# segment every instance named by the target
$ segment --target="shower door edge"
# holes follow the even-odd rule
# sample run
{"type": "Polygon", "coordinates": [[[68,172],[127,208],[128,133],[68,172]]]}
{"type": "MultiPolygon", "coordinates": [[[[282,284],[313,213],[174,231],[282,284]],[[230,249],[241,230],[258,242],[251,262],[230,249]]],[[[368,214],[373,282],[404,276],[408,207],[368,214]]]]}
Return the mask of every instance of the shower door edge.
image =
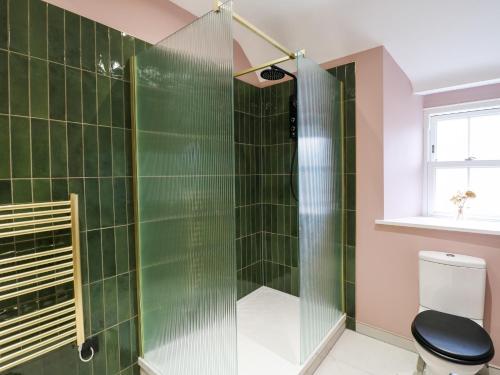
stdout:
{"type": "Polygon", "coordinates": [[[137,81],[136,54],[130,58],[130,91],[131,129],[132,127],[131,138],[132,172],[133,176],[132,181],[134,216],[134,236],[136,263],[136,284],[135,286],[137,291],[136,296],[138,322],[137,326],[138,334],[138,353],[140,358],[144,356],[143,350],[142,321],[142,305],[140,293],[141,273],[140,237],[139,222],[140,222],[139,205],[139,194],[137,153],[137,81]]]}

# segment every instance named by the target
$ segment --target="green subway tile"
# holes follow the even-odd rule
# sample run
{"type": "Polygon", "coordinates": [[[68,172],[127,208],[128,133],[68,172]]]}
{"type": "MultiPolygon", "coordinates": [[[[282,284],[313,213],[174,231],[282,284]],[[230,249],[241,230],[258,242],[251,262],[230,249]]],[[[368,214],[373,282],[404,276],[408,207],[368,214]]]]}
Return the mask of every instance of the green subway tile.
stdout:
{"type": "Polygon", "coordinates": [[[12,150],[11,154],[12,166],[12,178],[31,178],[30,147],[30,128],[29,119],[18,117],[11,117],[11,144],[12,150]]]}
{"type": "MultiPolygon", "coordinates": [[[[103,375],[107,373],[106,368],[106,353],[105,348],[104,346],[103,349],[98,351],[94,356],[91,362],[92,363],[93,373],[95,375],[99,374],[103,374],[103,375]]],[[[105,344],[105,339],[104,332],[102,332],[97,335],[98,342],[102,343],[103,347],[105,344]]]]}
{"type": "Polygon", "coordinates": [[[25,116],[29,115],[29,83],[28,79],[29,75],[28,70],[29,72],[28,58],[21,55],[11,53],[9,58],[10,72],[10,106],[12,114],[23,115],[25,116]]]}
{"type": "Polygon", "coordinates": [[[90,284],[90,288],[91,324],[91,329],[92,335],[100,331],[104,328],[104,315],[103,292],[103,285],[102,281],[90,284]]]}
{"type": "Polygon", "coordinates": [[[102,241],[103,263],[103,273],[105,278],[107,277],[116,276],[116,263],[115,248],[114,229],[112,228],[102,229],[102,241]]]}
{"type": "Polygon", "coordinates": [[[95,53],[95,22],[90,20],[86,18],[81,18],[81,65],[83,69],[90,71],[95,71],[96,64],[95,53]]]}
{"type": "Polygon", "coordinates": [[[86,230],[85,205],[85,193],[84,178],[69,178],[69,193],[73,193],[78,195],[79,207],[79,218],[80,230],[86,230]]]}
{"type": "Polygon", "coordinates": [[[99,184],[97,178],[85,178],[85,202],[87,222],[87,230],[95,229],[100,227],[100,213],[99,190],[99,184]]]}
{"type": "MultiPolygon", "coordinates": [[[[92,230],[87,232],[87,248],[88,260],[89,282],[94,282],[102,279],[103,277],[102,255],[101,244],[101,230],[92,230]]],[[[88,193],[85,195],[88,196],[88,193]]]]}
{"type": "Polygon", "coordinates": [[[82,90],[81,71],[73,68],[66,68],[66,86],[67,108],[67,120],[74,122],[82,122],[82,90]]]}
{"type": "Polygon", "coordinates": [[[26,54],[28,54],[28,0],[10,0],[9,5],[9,29],[10,50],[26,54]]]}
{"type": "Polygon", "coordinates": [[[132,270],[136,269],[136,259],[135,238],[135,229],[134,225],[129,225],[128,228],[128,236],[129,256],[129,269],[132,270]]]}
{"type": "Polygon", "coordinates": [[[345,158],[346,156],[345,165],[345,173],[356,173],[356,139],[353,137],[348,137],[350,138],[346,138],[345,143],[346,147],[345,154],[346,152],[345,158]]]}
{"type": "Polygon", "coordinates": [[[0,180],[0,204],[8,204],[12,203],[12,193],[11,188],[12,190],[12,185],[11,180],[0,180]]]}
{"type": "Polygon", "coordinates": [[[118,321],[121,322],[130,318],[131,316],[130,305],[131,301],[130,290],[130,282],[129,273],[118,275],[117,279],[118,299],[118,321]]]}
{"type": "Polygon", "coordinates": [[[127,81],[124,84],[124,124],[125,128],[130,129],[131,129],[131,103],[130,99],[131,91],[130,85],[127,81]]]}
{"type": "Polygon", "coordinates": [[[79,177],[83,176],[83,132],[81,124],[72,123],[68,123],[67,127],[68,139],[68,148],[69,152],[68,163],[68,172],[70,177],[79,177]]]}
{"type": "Polygon", "coordinates": [[[123,60],[122,53],[122,36],[120,32],[111,28],[109,32],[110,42],[110,62],[111,76],[117,78],[123,78],[123,72],[124,68],[122,58],[123,60]]]}
{"type": "Polygon", "coordinates": [[[345,208],[349,210],[355,210],[356,208],[356,175],[354,174],[346,174],[345,177],[345,208]]]}
{"type": "Polygon", "coordinates": [[[97,96],[98,124],[103,125],[111,125],[111,107],[110,78],[98,75],[97,82],[97,96]]]}
{"type": "Polygon", "coordinates": [[[10,153],[10,135],[9,120],[8,116],[0,115],[0,179],[7,179],[11,177],[10,172],[10,160],[11,162],[10,153]]]}
{"type": "Polygon", "coordinates": [[[8,62],[8,53],[0,50],[0,113],[9,113],[9,98],[8,79],[9,75],[8,62]]]}
{"type": "Polygon", "coordinates": [[[99,163],[99,177],[108,177],[112,176],[112,149],[111,128],[107,127],[98,127],[99,163]]]}
{"type": "Polygon", "coordinates": [[[355,97],[355,63],[351,63],[347,65],[346,64],[345,71],[346,81],[345,86],[345,90],[346,94],[345,99],[347,100],[356,98],[355,97]]]}
{"type": "Polygon", "coordinates": [[[98,177],[98,155],[97,126],[89,125],[83,125],[84,139],[84,171],[85,177],[98,177]]]}
{"type": "Polygon", "coordinates": [[[125,153],[124,149],[125,143],[125,132],[120,129],[112,129],[112,136],[113,158],[113,176],[124,176],[126,172],[125,169],[125,153]]]}
{"type": "Polygon", "coordinates": [[[43,202],[50,201],[52,200],[51,195],[51,186],[50,179],[46,178],[36,178],[38,179],[33,179],[33,201],[36,202],[43,202]]]}
{"type": "Polygon", "coordinates": [[[80,67],[80,58],[81,54],[80,39],[80,16],[70,12],[65,11],[65,48],[66,64],[72,66],[76,67],[80,67]]]}
{"type": "Polygon", "coordinates": [[[32,201],[32,188],[30,179],[14,179],[12,187],[13,191],[13,203],[24,203],[32,201]]]}
{"type": "Polygon", "coordinates": [[[114,219],[115,225],[123,225],[127,224],[127,212],[126,183],[125,178],[113,178],[114,202],[114,219]]]}
{"type": "Polygon", "coordinates": [[[130,329],[131,331],[130,321],[125,321],[119,325],[119,335],[120,357],[120,367],[122,370],[128,367],[132,364],[131,341],[131,334],[130,329]]]}
{"type": "Polygon", "coordinates": [[[105,26],[98,23],[96,25],[96,59],[95,63],[97,72],[105,75],[109,74],[109,52],[109,29],[105,26]]]}
{"type": "Polygon", "coordinates": [[[345,259],[346,267],[346,281],[350,282],[355,283],[355,247],[353,246],[346,246],[346,255],[345,259]]]}
{"type": "Polygon", "coordinates": [[[118,327],[112,327],[104,332],[105,338],[106,358],[107,368],[107,374],[116,374],[120,371],[119,354],[119,348],[118,327]]]}
{"type": "MultiPolygon", "coordinates": [[[[138,321],[137,317],[131,320],[131,345],[132,359],[134,362],[137,357],[138,359],[139,354],[138,349],[139,345],[138,338],[138,321]]],[[[135,363],[134,366],[134,370],[135,374],[138,374],[139,370],[137,365],[135,363]]]]}
{"type": "Polygon", "coordinates": [[[68,177],[68,166],[67,143],[66,123],[57,121],[52,121],[50,122],[51,166],[51,177],[68,177]]]}
{"type": "Polygon", "coordinates": [[[30,0],[29,33],[30,43],[30,55],[33,56],[45,59],[47,58],[47,5],[44,1],[36,0],[30,0]]]}
{"type": "Polygon", "coordinates": [[[53,63],[49,63],[49,100],[50,118],[57,120],[65,120],[66,116],[66,105],[65,82],[65,71],[64,66],[59,64],[53,63]]]}
{"type": "Polygon", "coordinates": [[[346,229],[345,229],[347,234],[346,237],[346,244],[348,245],[355,246],[356,240],[356,212],[354,211],[346,211],[346,229]]]}
{"type": "Polygon", "coordinates": [[[137,282],[137,274],[135,271],[131,271],[130,274],[130,285],[131,303],[130,308],[131,306],[131,316],[137,316],[138,314],[137,303],[138,299],[137,288],[138,287],[137,282]]]}
{"type": "Polygon", "coordinates": [[[121,274],[129,270],[128,247],[128,237],[127,228],[124,226],[115,227],[115,246],[116,262],[117,274],[121,274]]]}
{"type": "MultiPolygon", "coordinates": [[[[112,277],[104,280],[104,301],[105,323],[105,327],[111,327],[117,323],[118,310],[117,301],[117,290],[116,277],[112,277]]],[[[106,255],[104,253],[104,258],[106,255]]]]}
{"type": "Polygon", "coordinates": [[[32,168],[32,174],[34,178],[50,177],[50,158],[49,125],[47,120],[37,119],[31,119],[31,136],[32,168]]]}
{"type": "Polygon", "coordinates": [[[119,127],[124,128],[124,85],[122,80],[111,79],[111,100],[112,122],[113,127],[119,127]]]}
{"type": "Polygon", "coordinates": [[[102,178],[99,180],[99,184],[101,211],[101,227],[109,227],[114,225],[113,204],[113,185],[112,178],[102,178]]]}
{"type": "Polygon", "coordinates": [[[122,39],[123,52],[124,74],[125,79],[129,80],[130,76],[130,58],[135,55],[134,54],[134,38],[128,35],[124,35],[122,39]]]}
{"type": "Polygon", "coordinates": [[[48,71],[47,62],[39,59],[30,59],[30,84],[31,106],[31,116],[46,119],[48,118],[48,71]]]}
{"type": "Polygon", "coordinates": [[[349,282],[347,282],[346,284],[345,282],[346,288],[346,314],[350,317],[355,317],[355,285],[349,282]]]}
{"type": "Polygon", "coordinates": [[[346,137],[354,137],[356,133],[356,128],[355,130],[356,125],[355,100],[349,100],[347,101],[346,101],[344,106],[345,110],[345,121],[346,125],[345,134],[346,137]]]}
{"type": "Polygon", "coordinates": [[[0,48],[5,49],[9,48],[8,47],[8,0],[0,0],[0,48]]]}
{"type": "Polygon", "coordinates": [[[61,63],[64,63],[65,58],[64,51],[65,53],[64,30],[64,10],[58,7],[48,4],[48,56],[49,60],[61,63]]]}
{"type": "Polygon", "coordinates": [[[83,71],[82,74],[82,100],[83,106],[82,110],[83,114],[83,122],[91,124],[97,124],[96,98],[96,74],[83,71]]]}
{"type": "Polygon", "coordinates": [[[355,319],[348,316],[346,319],[346,328],[350,330],[356,331],[356,321],[355,319]]]}
{"type": "Polygon", "coordinates": [[[69,196],[68,184],[68,180],[65,178],[58,178],[56,179],[52,179],[52,199],[55,200],[67,200],[69,196]]]}

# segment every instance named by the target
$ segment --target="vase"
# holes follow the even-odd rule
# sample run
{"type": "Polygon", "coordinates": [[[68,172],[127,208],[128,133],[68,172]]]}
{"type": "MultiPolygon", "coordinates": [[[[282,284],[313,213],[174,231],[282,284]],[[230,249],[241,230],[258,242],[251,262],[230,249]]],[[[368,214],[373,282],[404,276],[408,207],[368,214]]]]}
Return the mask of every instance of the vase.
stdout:
{"type": "Polygon", "coordinates": [[[464,220],[464,207],[458,207],[457,215],[456,219],[459,220],[464,220]]]}

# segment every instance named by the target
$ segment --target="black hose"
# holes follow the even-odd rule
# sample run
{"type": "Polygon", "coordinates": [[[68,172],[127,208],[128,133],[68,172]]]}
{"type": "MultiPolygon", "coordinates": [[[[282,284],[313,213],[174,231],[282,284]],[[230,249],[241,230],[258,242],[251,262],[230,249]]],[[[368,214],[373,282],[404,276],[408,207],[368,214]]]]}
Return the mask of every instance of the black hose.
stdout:
{"type": "Polygon", "coordinates": [[[292,195],[296,202],[298,202],[298,199],[295,192],[294,187],[294,178],[293,174],[294,166],[297,150],[297,140],[294,140],[293,145],[294,143],[293,156],[292,154],[290,173],[290,187],[292,195]]]}

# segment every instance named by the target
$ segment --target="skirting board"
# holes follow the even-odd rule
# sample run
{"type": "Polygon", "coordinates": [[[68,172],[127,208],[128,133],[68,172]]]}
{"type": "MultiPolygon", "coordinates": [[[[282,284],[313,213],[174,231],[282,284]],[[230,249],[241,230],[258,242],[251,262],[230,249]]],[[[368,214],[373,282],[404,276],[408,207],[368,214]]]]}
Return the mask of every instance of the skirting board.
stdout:
{"type": "MultiPolygon", "coordinates": [[[[356,321],[356,331],[359,333],[401,348],[409,351],[416,352],[416,350],[412,340],[402,336],[386,331],[382,329],[371,326],[367,324],[356,321]]],[[[491,365],[489,367],[489,372],[480,372],[479,375],[500,375],[500,367],[491,365]]]]}

